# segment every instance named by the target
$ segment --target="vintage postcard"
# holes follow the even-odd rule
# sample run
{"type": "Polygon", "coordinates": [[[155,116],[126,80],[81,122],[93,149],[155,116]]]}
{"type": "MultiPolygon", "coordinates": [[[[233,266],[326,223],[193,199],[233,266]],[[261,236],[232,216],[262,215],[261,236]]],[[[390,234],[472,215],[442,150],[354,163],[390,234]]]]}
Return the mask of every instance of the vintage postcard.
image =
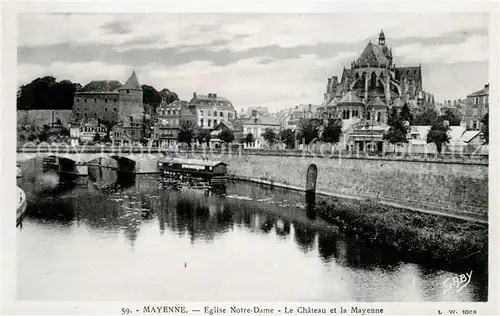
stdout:
{"type": "Polygon", "coordinates": [[[2,302],[2,314],[9,315],[378,315],[498,315],[498,204],[494,193],[497,186],[494,168],[498,134],[494,118],[498,116],[498,2],[454,3],[251,3],[116,3],[6,3],[2,8],[2,302]]]}

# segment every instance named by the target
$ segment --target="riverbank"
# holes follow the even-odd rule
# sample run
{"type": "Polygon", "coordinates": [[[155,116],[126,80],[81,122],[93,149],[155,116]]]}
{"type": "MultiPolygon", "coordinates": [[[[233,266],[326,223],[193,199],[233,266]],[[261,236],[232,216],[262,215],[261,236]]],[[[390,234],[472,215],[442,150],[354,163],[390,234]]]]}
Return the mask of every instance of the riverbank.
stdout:
{"type": "Polygon", "coordinates": [[[426,265],[446,267],[459,271],[463,268],[487,271],[488,261],[488,228],[471,222],[457,219],[412,212],[368,201],[349,201],[333,198],[329,201],[318,203],[316,211],[325,221],[338,225],[340,229],[349,235],[353,235],[369,245],[381,248],[390,256],[402,257],[408,261],[426,265]]]}

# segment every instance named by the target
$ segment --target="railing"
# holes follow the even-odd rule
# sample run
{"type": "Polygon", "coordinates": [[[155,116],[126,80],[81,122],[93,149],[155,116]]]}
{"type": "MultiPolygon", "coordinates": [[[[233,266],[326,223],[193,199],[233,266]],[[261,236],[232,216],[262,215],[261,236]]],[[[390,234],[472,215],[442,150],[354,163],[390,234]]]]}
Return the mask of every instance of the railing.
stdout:
{"type": "Polygon", "coordinates": [[[115,153],[138,154],[149,154],[176,155],[182,156],[187,154],[218,155],[253,155],[286,156],[315,157],[328,158],[370,159],[399,160],[432,161],[447,162],[445,161],[460,162],[479,162],[483,164],[487,164],[489,159],[489,155],[485,153],[479,153],[459,151],[439,153],[385,152],[351,151],[326,149],[328,150],[306,149],[301,150],[293,149],[280,150],[272,149],[254,149],[232,148],[211,148],[194,146],[186,149],[177,148],[167,148],[152,146],[129,145],[115,146],[104,145],[72,146],[64,144],[61,146],[55,145],[43,144],[41,145],[25,145],[16,149],[18,153],[34,154],[39,153],[56,153],[73,154],[96,153],[115,153]]]}

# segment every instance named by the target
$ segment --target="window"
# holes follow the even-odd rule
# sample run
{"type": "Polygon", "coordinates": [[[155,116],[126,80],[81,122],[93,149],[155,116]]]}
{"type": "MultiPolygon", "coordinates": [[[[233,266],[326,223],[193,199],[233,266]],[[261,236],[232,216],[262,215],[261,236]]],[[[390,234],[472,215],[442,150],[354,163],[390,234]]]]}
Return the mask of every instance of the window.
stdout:
{"type": "Polygon", "coordinates": [[[115,104],[117,101],[117,99],[114,99],[115,104]]]}
{"type": "Polygon", "coordinates": [[[97,99],[95,97],[94,102],[97,102],[97,99]]]}
{"type": "Polygon", "coordinates": [[[108,101],[108,99],[105,99],[105,103],[109,102],[108,101]]]}
{"type": "Polygon", "coordinates": [[[477,116],[478,114],[478,109],[476,108],[474,108],[472,114],[473,116],[477,116]]]}
{"type": "Polygon", "coordinates": [[[214,117],[217,117],[217,111],[214,111],[213,114],[214,117]]]}
{"type": "Polygon", "coordinates": [[[94,117],[97,117],[97,113],[94,113],[94,117]]]}
{"type": "Polygon", "coordinates": [[[220,117],[223,117],[224,116],[222,111],[221,113],[220,111],[220,117]]]}
{"type": "Polygon", "coordinates": [[[76,101],[79,102],[79,99],[77,97],[76,101]]]}
{"type": "Polygon", "coordinates": [[[173,110],[173,114],[171,115],[176,115],[176,110],[173,110]]]}
{"type": "Polygon", "coordinates": [[[479,97],[476,97],[475,100],[475,104],[478,104],[479,102],[479,97]]]}
{"type": "Polygon", "coordinates": [[[473,126],[473,129],[477,129],[477,121],[473,121],[473,125],[472,123],[473,126]]]}
{"type": "Polygon", "coordinates": [[[372,118],[370,117],[371,115],[370,116],[371,112],[369,111],[367,111],[367,120],[370,120],[372,118]]]}
{"type": "Polygon", "coordinates": [[[208,114],[208,116],[211,116],[211,113],[209,109],[208,114]]]}
{"type": "Polygon", "coordinates": [[[232,114],[230,111],[227,116],[229,117],[227,118],[232,118],[232,114]]]}
{"type": "Polygon", "coordinates": [[[200,127],[204,127],[204,122],[202,117],[200,120],[200,127]]]}
{"type": "Polygon", "coordinates": [[[117,108],[115,106],[114,111],[117,112],[117,108]]]}
{"type": "Polygon", "coordinates": [[[84,113],[84,117],[87,117],[87,113],[84,113]]]}
{"type": "Polygon", "coordinates": [[[107,112],[107,108],[104,108],[105,112],[107,112]]]}
{"type": "Polygon", "coordinates": [[[203,110],[200,110],[200,115],[203,116],[203,110]]]}
{"type": "Polygon", "coordinates": [[[217,120],[214,120],[214,127],[218,126],[217,125],[217,120]]]}
{"type": "Polygon", "coordinates": [[[211,127],[211,121],[212,120],[208,119],[208,127],[211,127]]]}
{"type": "Polygon", "coordinates": [[[87,99],[84,99],[85,104],[87,101],[87,99]]]}
{"type": "Polygon", "coordinates": [[[127,88],[126,93],[129,94],[129,89],[128,90],[127,88]]]}
{"type": "Polygon", "coordinates": [[[377,112],[377,122],[381,122],[381,113],[379,112],[377,112]]]}

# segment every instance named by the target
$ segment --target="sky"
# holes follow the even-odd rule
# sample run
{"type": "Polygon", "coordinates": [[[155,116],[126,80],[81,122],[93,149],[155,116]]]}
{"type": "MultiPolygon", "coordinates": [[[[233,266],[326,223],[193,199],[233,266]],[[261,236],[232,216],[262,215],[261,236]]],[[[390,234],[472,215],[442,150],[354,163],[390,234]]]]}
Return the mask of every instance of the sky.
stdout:
{"type": "Polygon", "coordinates": [[[392,50],[396,66],[422,66],[424,91],[434,94],[436,100],[458,99],[482,88],[488,81],[488,32],[489,18],[487,14],[475,13],[440,13],[412,14],[406,13],[374,14],[359,13],[307,14],[278,13],[258,14],[229,13],[131,14],[45,14],[23,13],[18,17],[18,85],[26,84],[38,77],[50,75],[60,80],[66,79],[84,85],[93,80],[118,80],[124,84],[132,71],[136,71],[140,83],[150,85],[159,90],[166,88],[177,93],[182,100],[190,100],[194,92],[201,94],[216,93],[229,99],[237,109],[253,106],[266,106],[272,111],[293,107],[297,104],[322,104],[328,78],[335,75],[340,78],[344,67],[349,68],[351,61],[356,60],[370,40],[375,43],[381,30],[385,33],[386,43],[392,50]]]}

